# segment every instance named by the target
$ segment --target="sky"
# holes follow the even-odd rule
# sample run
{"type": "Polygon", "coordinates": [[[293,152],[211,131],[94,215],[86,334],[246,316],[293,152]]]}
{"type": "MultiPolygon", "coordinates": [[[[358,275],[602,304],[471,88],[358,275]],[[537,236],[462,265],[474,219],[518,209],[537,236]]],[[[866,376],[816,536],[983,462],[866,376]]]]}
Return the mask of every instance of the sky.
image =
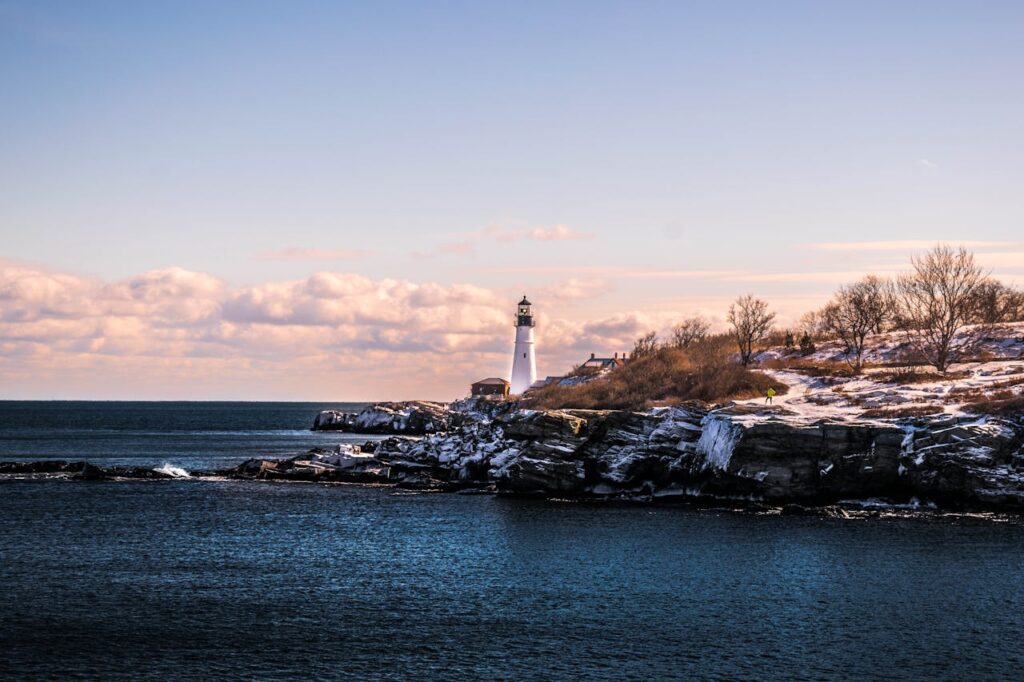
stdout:
{"type": "Polygon", "coordinates": [[[722,328],[730,300],[749,292],[767,300],[784,326],[824,303],[836,288],[868,272],[895,273],[907,267],[909,257],[939,242],[968,245],[993,276],[1024,285],[1024,3],[1017,2],[289,2],[0,2],[0,399],[369,400],[460,397],[474,380],[510,372],[515,304],[525,292],[536,306],[539,374],[561,374],[591,353],[629,351],[636,336],[698,313],[722,328]]]}

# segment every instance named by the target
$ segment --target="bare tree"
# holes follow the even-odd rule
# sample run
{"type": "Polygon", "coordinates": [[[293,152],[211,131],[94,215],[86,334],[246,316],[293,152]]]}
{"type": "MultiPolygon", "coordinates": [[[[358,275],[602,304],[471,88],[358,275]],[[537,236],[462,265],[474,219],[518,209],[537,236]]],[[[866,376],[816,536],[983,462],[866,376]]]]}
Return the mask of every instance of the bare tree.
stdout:
{"type": "Polygon", "coordinates": [[[1015,322],[1024,320],[1024,293],[1018,289],[1007,287],[1004,293],[1004,303],[1003,305],[1005,322],[1015,322]]]}
{"type": "Polygon", "coordinates": [[[738,346],[742,365],[747,367],[753,354],[754,343],[764,338],[771,328],[776,314],[768,312],[768,303],[749,294],[737,299],[729,308],[727,319],[732,328],[732,334],[738,346]]]}
{"type": "Polygon", "coordinates": [[[989,326],[1014,321],[1020,316],[1021,293],[992,278],[987,278],[980,283],[971,300],[970,323],[989,326]]]}
{"type": "Polygon", "coordinates": [[[799,327],[803,334],[812,337],[822,336],[824,330],[820,311],[811,311],[804,314],[799,321],[799,327]]]}
{"type": "Polygon", "coordinates": [[[827,332],[841,340],[845,347],[845,355],[848,363],[855,372],[860,372],[863,362],[863,355],[867,337],[886,325],[890,317],[890,300],[885,283],[877,277],[869,276],[857,283],[841,288],[834,298],[823,310],[821,314],[822,323],[827,332]]]}
{"type": "Polygon", "coordinates": [[[900,276],[897,280],[898,303],[900,320],[914,349],[940,372],[944,373],[960,349],[956,335],[970,320],[972,302],[985,277],[981,267],[977,265],[973,255],[962,247],[956,250],[940,245],[920,257],[912,258],[913,270],[900,276]]]}
{"type": "Polygon", "coordinates": [[[872,333],[879,334],[889,330],[894,323],[897,315],[896,299],[893,284],[890,280],[872,274],[866,276],[856,285],[867,313],[871,319],[872,333]]]}
{"type": "Polygon", "coordinates": [[[634,346],[631,356],[634,360],[654,352],[658,346],[657,334],[653,330],[636,340],[634,346]]]}
{"type": "Polygon", "coordinates": [[[694,316],[683,320],[674,326],[671,331],[670,342],[671,346],[677,348],[686,348],[706,338],[710,328],[710,323],[702,317],[698,316],[694,316]]]}

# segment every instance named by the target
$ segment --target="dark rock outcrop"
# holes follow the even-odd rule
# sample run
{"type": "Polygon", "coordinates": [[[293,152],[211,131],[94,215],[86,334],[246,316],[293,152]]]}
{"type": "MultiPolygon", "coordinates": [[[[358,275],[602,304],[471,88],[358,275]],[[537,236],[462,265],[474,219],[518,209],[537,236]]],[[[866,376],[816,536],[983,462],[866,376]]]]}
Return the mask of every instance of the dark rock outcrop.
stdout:
{"type": "Polygon", "coordinates": [[[175,477],[165,472],[142,467],[102,467],[89,462],[69,462],[61,460],[39,460],[37,461],[22,461],[0,462],[0,475],[30,476],[35,475],[57,475],[75,480],[109,480],[122,478],[141,479],[167,479],[175,477]]]}
{"type": "Polygon", "coordinates": [[[660,498],[665,497],[736,499],[781,504],[822,505],[849,499],[879,498],[905,503],[915,498],[952,506],[1024,509],[1024,428],[998,419],[907,424],[880,422],[804,422],[792,415],[725,410],[711,411],[689,406],[644,413],[572,410],[549,412],[519,410],[462,426],[418,440],[390,439],[378,443],[373,458],[397,472],[415,472],[429,479],[463,487],[493,486],[500,493],[660,498]]]}
{"type": "Polygon", "coordinates": [[[322,411],[314,418],[313,431],[341,431],[368,434],[385,434],[424,435],[448,430],[451,425],[452,413],[444,404],[424,401],[410,401],[395,403],[378,403],[365,408],[357,413],[329,410],[322,411]]]}

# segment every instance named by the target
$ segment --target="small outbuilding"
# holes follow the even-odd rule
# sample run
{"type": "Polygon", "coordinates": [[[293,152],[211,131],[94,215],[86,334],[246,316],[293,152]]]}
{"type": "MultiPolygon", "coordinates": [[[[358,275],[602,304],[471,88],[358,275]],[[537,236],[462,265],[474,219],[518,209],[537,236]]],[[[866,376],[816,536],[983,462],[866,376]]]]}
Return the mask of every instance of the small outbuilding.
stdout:
{"type": "Polygon", "coordinates": [[[508,397],[510,390],[510,382],[500,378],[493,377],[474,382],[471,386],[471,396],[481,396],[499,398],[504,398],[508,397]]]}

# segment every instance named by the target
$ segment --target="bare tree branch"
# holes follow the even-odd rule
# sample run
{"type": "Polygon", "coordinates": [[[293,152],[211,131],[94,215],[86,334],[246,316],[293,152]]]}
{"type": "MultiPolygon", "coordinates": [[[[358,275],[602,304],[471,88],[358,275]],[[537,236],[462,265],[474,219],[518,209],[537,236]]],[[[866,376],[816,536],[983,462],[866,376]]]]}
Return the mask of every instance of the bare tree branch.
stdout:
{"type": "Polygon", "coordinates": [[[705,319],[699,316],[694,316],[683,320],[674,326],[671,331],[670,340],[670,346],[677,348],[686,348],[697,342],[702,340],[707,337],[710,327],[710,323],[705,319]]]}
{"type": "Polygon", "coordinates": [[[956,342],[957,332],[970,322],[972,303],[985,279],[985,274],[976,263],[973,255],[962,247],[956,250],[946,246],[937,246],[922,256],[912,258],[913,270],[897,278],[898,304],[900,321],[911,344],[920,355],[940,372],[944,372],[962,350],[956,342]]]}
{"type": "Polygon", "coordinates": [[[729,308],[727,319],[732,328],[732,334],[739,349],[741,364],[746,367],[752,359],[754,343],[764,338],[771,329],[776,314],[769,312],[767,303],[748,294],[737,299],[729,308]]]}
{"type": "Polygon", "coordinates": [[[868,335],[879,332],[887,327],[892,317],[892,298],[889,284],[884,280],[871,274],[859,282],[840,289],[834,298],[823,310],[820,315],[822,326],[828,333],[840,339],[844,345],[846,360],[855,372],[860,372],[863,362],[863,355],[868,335]]]}

